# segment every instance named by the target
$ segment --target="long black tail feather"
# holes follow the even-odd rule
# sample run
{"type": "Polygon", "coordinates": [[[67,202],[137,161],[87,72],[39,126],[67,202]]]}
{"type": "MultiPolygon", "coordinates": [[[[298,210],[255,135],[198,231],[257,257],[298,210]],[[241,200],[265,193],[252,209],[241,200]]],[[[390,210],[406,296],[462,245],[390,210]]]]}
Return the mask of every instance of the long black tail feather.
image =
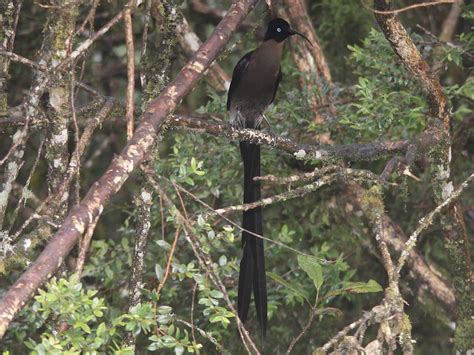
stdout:
{"type": "MultiPolygon", "coordinates": [[[[263,342],[266,336],[267,322],[267,297],[264,254],[263,240],[243,230],[242,235],[242,240],[243,256],[240,265],[238,296],[238,315],[242,322],[246,321],[249,309],[252,290],[253,289],[255,305],[262,335],[263,342]]],[[[240,149],[244,167],[244,203],[250,203],[261,199],[260,181],[254,181],[253,178],[260,175],[260,145],[244,142],[240,142],[240,149]]],[[[242,227],[246,230],[262,236],[263,231],[262,224],[262,212],[261,207],[245,211],[244,210],[242,227]]]]}

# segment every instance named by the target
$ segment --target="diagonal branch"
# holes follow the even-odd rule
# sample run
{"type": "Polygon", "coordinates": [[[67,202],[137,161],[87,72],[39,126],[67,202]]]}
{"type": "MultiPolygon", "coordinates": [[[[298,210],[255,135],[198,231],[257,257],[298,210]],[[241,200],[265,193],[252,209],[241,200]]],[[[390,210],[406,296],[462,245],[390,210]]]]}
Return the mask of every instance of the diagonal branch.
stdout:
{"type": "Polygon", "coordinates": [[[448,207],[455,201],[459,198],[464,189],[468,187],[470,183],[474,180],[474,172],[452,193],[450,197],[445,200],[432,211],[430,213],[419,220],[418,225],[414,232],[410,235],[409,239],[406,241],[404,249],[400,256],[396,269],[397,276],[399,275],[401,270],[404,265],[409,254],[411,250],[415,246],[417,239],[421,232],[430,226],[433,222],[434,218],[448,207]]]}
{"type": "MultiPolygon", "coordinates": [[[[385,36],[400,59],[405,68],[412,73],[424,89],[430,113],[432,118],[428,126],[439,131],[442,137],[437,144],[430,148],[429,157],[432,181],[432,186],[436,203],[441,204],[451,195],[454,189],[450,171],[451,157],[450,114],[448,108],[448,101],[438,78],[430,72],[430,68],[423,58],[400,21],[393,15],[376,14],[375,17],[385,36]]],[[[471,262],[470,247],[461,207],[459,203],[453,203],[440,218],[447,252],[449,259],[449,264],[455,290],[457,308],[456,313],[458,320],[455,337],[455,348],[462,352],[474,347],[474,339],[472,332],[474,305],[472,294],[474,287],[474,281],[471,262]]],[[[375,0],[374,4],[377,10],[385,11],[389,9],[391,4],[391,0],[375,0]]]]}
{"type": "MultiPolygon", "coordinates": [[[[11,288],[5,293],[0,301],[0,338],[4,335],[10,323],[16,315],[39,287],[54,273],[88,227],[103,211],[105,205],[110,199],[123,185],[131,173],[143,160],[151,147],[167,116],[176,109],[181,100],[188,94],[225,46],[232,35],[258,0],[236,0],[224,18],[216,28],[211,36],[200,48],[195,55],[181,70],[172,83],[165,88],[159,97],[150,102],[133,136],[121,153],[112,162],[100,179],[92,185],[88,192],[79,205],[71,211],[60,228],[33,264],[21,276],[11,288]]],[[[74,52],[82,51],[82,46],[74,52]]]]}

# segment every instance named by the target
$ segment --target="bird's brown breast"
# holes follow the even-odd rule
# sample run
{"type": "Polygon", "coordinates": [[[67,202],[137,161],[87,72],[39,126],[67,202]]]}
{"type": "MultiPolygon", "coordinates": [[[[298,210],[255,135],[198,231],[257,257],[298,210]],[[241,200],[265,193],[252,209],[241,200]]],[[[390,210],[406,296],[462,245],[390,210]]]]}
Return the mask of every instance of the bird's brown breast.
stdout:
{"type": "Polygon", "coordinates": [[[277,42],[273,40],[269,40],[264,42],[253,52],[246,70],[232,98],[232,108],[237,109],[245,116],[258,115],[262,114],[272,101],[278,79],[283,46],[283,42],[277,42]]]}

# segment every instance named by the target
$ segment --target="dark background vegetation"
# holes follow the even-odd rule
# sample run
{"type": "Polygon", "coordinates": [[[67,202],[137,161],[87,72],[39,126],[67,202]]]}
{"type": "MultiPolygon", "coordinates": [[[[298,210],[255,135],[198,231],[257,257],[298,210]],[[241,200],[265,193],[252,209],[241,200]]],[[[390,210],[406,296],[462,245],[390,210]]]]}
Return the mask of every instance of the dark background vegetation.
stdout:
{"type": "MultiPolygon", "coordinates": [[[[171,273],[157,300],[153,293],[162,279],[176,228],[174,215],[154,194],[144,280],[144,301],[132,316],[125,317],[129,302],[127,294],[137,216],[131,196],[139,191],[143,176],[136,172],[106,208],[95,231],[80,283],[69,275],[79,252],[75,249],[56,277],[68,279],[51,285],[23,310],[11,326],[0,347],[11,354],[73,351],[128,352],[122,339],[128,330],[137,333],[137,351],[197,351],[190,329],[176,318],[189,322],[192,306],[194,323],[231,353],[243,353],[233,318],[222,299],[222,294],[211,284],[184,238],[179,238],[172,261],[171,273]],[[165,325],[174,324],[172,336],[164,342],[157,328],[157,314],[171,319],[161,319],[165,325]],[[63,321],[71,327],[57,331],[63,321]]],[[[307,1],[307,9],[329,64],[334,84],[330,91],[338,113],[322,108],[320,113],[327,118],[324,126],[316,125],[307,97],[313,93],[301,88],[298,81],[299,74],[290,56],[295,37],[287,42],[283,62],[283,79],[275,104],[268,113],[272,131],[298,142],[315,142],[319,134],[330,132],[332,141],[341,144],[410,138],[422,132],[426,125],[427,105],[416,79],[405,70],[376,24],[373,14],[357,1],[335,0],[307,1]]],[[[322,263],[324,282],[319,292],[319,298],[351,282],[375,281],[385,288],[387,280],[370,227],[338,183],[302,197],[264,208],[264,236],[329,262],[322,263]]],[[[416,8],[398,15],[427,62],[442,61],[438,74],[450,102],[452,142],[452,177],[455,187],[474,171],[474,144],[472,103],[474,99],[472,19],[474,12],[465,6],[450,42],[456,43],[456,48],[445,46],[422,30],[417,25],[438,36],[451,5],[416,8]]],[[[163,179],[163,187],[179,207],[180,201],[169,179],[182,186],[214,208],[241,203],[241,164],[237,142],[180,128],[171,128],[162,135],[154,168],[163,179]]],[[[296,253],[276,244],[266,243],[267,271],[280,276],[301,292],[295,292],[269,277],[269,329],[267,343],[274,353],[284,353],[291,341],[306,324],[310,309],[300,294],[314,300],[316,293],[312,281],[299,266],[296,253]]],[[[453,314],[415,280],[409,277],[410,269],[404,268],[400,286],[410,320],[417,354],[448,354],[453,348],[453,314]]],[[[104,38],[93,45],[86,59],[77,63],[76,76],[103,95],[124,101],[126,86],[126,53],[123,24],[119,22],[104,38]]],[[[385,211],[408,236],[414,230],[419,219],[435,208],[427,159],[422,157],[410,168],[419,181],[394,174],[384,192],[385,211]]],[[[321,301],[318,306],[340,309],[317,317],[309,330],[294,348],[294,354],[307,354],[323,344],[341,329],[380,302],[383,292],[347,293],[321,301]]],[[[201,222],[196,229],[232,299],[236,300],[238,268],[241,253],[239,231],[223,219],[214,218],[201,222]]],[[[82,164],[79,195],[84,194],[126,142],[123,112],[119,111],[93,135],[82,164]]],[[[23,4],[16,33],[14,52],[35,61],[42,44],[49,8],[42,2],[27,0],[23,4]]],[[[244,29],[235,34],[218,62],[229,75],[240,56],[258,45],[270,14],[262,1],[246,20],[244,29]]],[[[14,221],[12,212],[21,193],[12,194],[2,236],[16,230],[48,194],[46,157],[39,162],[28,189],[33,194],[14,221]]],[[[176,110],[182,115],[198,113],[227,119],[225,108],[226,94],[215,90],[205,78],[176,110]]],[[[449,264],[440,228],[436,222],[419,238],[416,248],[431,268],[450,284],[449,264]]],[[[263,173],[284,176],[323,166],[317,162],[302,162],[276,149],[263,147],[263,173]]],[[[20,104],[31,84],[32,69],[12,61],[8,81],[8,104],[10,108],[20,104]]],[[[201,39],[205,40],[213,30],[217,19],[198,12],[188,0],[175,3],[201,39]]],[[[19,192],[27,180],[47,125],[35,125],[28,140],[24,164],[16,181],[19,192]]],[[[2,266],[1,289],[5,290],[19,277],[28,261],[33,261],[45,242],[40,242],[35,250],[2,266]]],[[[122,1],[100,1],[93,26],[98,29],[123,7],[122,1]]],[[[474,199],[471,187],[461,198],[468,235],[471,242],[474,229],[474,199]]],[[[140,48],[144,12],[140,7],[133,16],[138,74],[142,70],[140,48]]],[[[175,39],[169,74],[171,79],[188,59],[175,39]]],[[[3,125],[0,129],[0,157],[9,151],[14,128],[3,125]]],[[[388,161],[384,159],[372,162],[353,162],[350,167],[368,169],[379,175],[388,161]]],[[[196,217],[207,209],[183,193],[187,215],[196,217]]],[[[202,354],[221,352],[196,330],[194,335],[202,354]]],[[[150,29],[150,42],[158,47],[164,33],[159,22],[153,19],[150,29]]],[[[78,89],[75,104],[77,109],[89,104],[94,96],[78,89]]],[[[286,191],[289,187],[263,183],[263,195],[268,196],[286,191]]],[[[137,74],[135,91],[137,113],[141,110],[145,97],[137,74]]],[[[201,1],[214,9],[226,11],[231,1],[201,1]]],[[[78,25],[86,17],[91,2],[84,0],[79,8],[78,25]]],[[[251,312],[249,324],[250,332],[258,334],[255,314],[251,312]]],[[[365,338],[373,339],[378,327],[369,327],[365,338]]],[[[74,147],[74,130],[70,122],[70,153],[74,147]]],[[[412,1],[396,1],[394,7],[410,5],[412,1]]],[[[44,110],[48,111],[48,97],[42,97],[44,110]]],[[[241,218],[237,213],[229,216],[238,224],[241,218]]],[[[27,233],[39,226],[31,225],[27,233]]],[[[71,206],[76,200],[71,193],[71,206]]]]}

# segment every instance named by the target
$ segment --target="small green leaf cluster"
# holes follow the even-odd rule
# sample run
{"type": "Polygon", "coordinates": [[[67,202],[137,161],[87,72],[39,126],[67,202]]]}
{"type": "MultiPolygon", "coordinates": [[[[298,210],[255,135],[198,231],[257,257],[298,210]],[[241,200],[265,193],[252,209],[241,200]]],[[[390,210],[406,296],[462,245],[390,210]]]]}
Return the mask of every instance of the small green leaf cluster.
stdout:
{"type": "Polygon", "coordinates": [[[177,144],[173,145],[173,150],[171,162],[171,167],[175,173],[170,176],[170,179],[178,183],[183,183],[190,186],[193,186],[197,183],[203,182],[201,178],[207,173],[203,168],[203,161],[199,161],[193,156],[190,157],[182,155],[179,148],[180,146],[180,136],[177,136],[177,144]]]}
{"type": "Polygon", "coordinates": [[[354,73],[358,76],[357,84],[354,86],[352,102],[341,107],[340,116],[338,123],[344,130],[344,136],[350,137],[356,141],[369,140],[386,136],[392,139],[399,138],[405,138],[423,130],[425,126],[425,119],[427,110],[426,101],[417,82],[399,63],[390,46],[380,31],[372,29],[367,37],[363,40],[361,45],[349,45],[350,54],[348,58],[354,69],[354,73]]]}
{"type": "Polygon", "coordinates": [[[72,275],[69,279],[52,279],[47,286],[47,291],[39,289],[39,295],[35,297],[35,302],[31,308],[33,312],[28,314],[29,321],[34,323],[42,331],[39,339],[29,338],[24,344],[35,354],[60,354],[64,353],[73,354],[96,354],[106,349],[112,349],[125,351],[127,347],[123,347],[117,343],[118,339],[117,329],[124,324],[122,317],[113,318],[110,323],[104,320],[107,308],[104,299],[96,296],[97,290],[85,290],[76,275],[72,275]]]}
{"type": "MultiPolygon", "coordinates": [[[[29,321],[41,330],[39,339],[30,338],[23,343],[30,349],[32,354],[96,354],[113,352],[115,354],[133,354],[132,348],[123,343],[124,336],[129,333],[136,337],[140,335],[147,336],[144,341],[148,344],[148,350],[154,350],[165,348],[172,348],[176,354],[181,354],[186,350],[191,353],[199,351],[202,345],[190,340],[187,330],[182,330],[176,326],[172,307],[163,305],[157,307],[151,302],[140,303],[131,308],[129,313],[114,315],[106,304],[104,299],[96,296],[97,290],[85,290],[82,284],[75,274],[68,279],[52,279],[47,286],[47,291],[41,289],[32,307],[33,312],[28,314],[29,321]]],[[[153,298],[155,302],[159,299],[154,294],[153,298]]]]}
{"type": "Polygon", "coordinates": [[[159,325],[154,334],[149,337],[150,345],[148,346],[148,350],[153,351],[160,349],[173,349],[176,355],[183,354],[185,350],[189,353],[194,353],[199,351],[202,347],[202,345],[190,340],[189,333],[186,329],[182,330],[174,324],[174,316],[172,313],[172,308],[168,306],[161,306],[157,308],[157,321],[159,325]]]}

